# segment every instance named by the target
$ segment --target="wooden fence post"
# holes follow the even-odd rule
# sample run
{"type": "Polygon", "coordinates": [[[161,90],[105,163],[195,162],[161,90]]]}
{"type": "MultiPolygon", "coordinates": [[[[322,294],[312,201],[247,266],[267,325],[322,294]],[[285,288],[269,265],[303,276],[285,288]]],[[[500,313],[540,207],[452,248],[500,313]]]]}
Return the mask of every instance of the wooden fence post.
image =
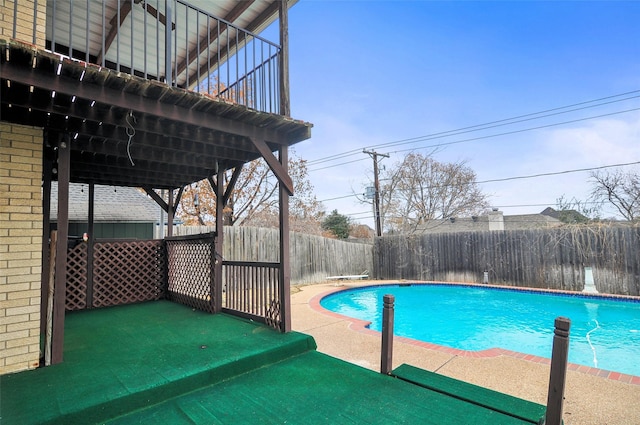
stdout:
{"type": "Polygon", "coordinates": [[[552,355],[546,414],[544,424],[547,425],[561,425],[562,421],[564,394],[566,375],[569,344],[570,323],[570,319],[563,317],[558,317],[555,321],[552,355]]]}
{"type": "Polygon", "coordinates": [[[394,308],[395,296],[387,294],[383,298],[383,315],[382,338],[381,361],[381,374],[391,374],[392,368],[393,340],[394,324],[394,308]]]}

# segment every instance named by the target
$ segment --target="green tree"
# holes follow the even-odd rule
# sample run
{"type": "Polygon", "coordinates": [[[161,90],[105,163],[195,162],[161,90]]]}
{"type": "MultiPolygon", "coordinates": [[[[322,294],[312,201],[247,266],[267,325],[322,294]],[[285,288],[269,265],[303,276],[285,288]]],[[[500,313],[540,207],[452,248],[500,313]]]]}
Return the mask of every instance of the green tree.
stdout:
{"type": "Polygon", "coordinates": [[[344,215],[339,214],[337,210],[333,210],[322,222],[322,229],[330,232],[337,238],[341,239],[345,239],[349,237],[350,227],[350,218],[344,215]]]}

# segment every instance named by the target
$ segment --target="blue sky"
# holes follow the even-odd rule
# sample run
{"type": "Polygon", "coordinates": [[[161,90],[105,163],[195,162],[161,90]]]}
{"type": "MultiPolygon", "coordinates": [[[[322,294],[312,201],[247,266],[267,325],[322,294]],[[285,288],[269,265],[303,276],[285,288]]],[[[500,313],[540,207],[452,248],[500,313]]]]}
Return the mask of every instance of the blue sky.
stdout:
{"type": "MultiPolygon", "coordinates": [[[[350,215],[355,221],[372,225],[370,205],[360,203],[352,194],[362,193],[372,180],[372,160],[359,150],[372,147],[391,156],[381,164],[394,164],[412,149],[424,153],[434,152],[435,159],[445,162],[464,160],[476,173],[479,181],[564,171],[640,161],[640,77],[640,2],[526,1],[477,2],[300,0],[289,12],[291,95],[292,116],[313,123],[312,138],[295,146],[296,154],[309,161],[310,176],[317,196],[327,209],[350,215]],[[546,117],[448,137],[386,147],[377,145],[444,132],[612,96],[605,101],[586,103],[570,109],[586,108],[546,117]],[[312,162],[351,151],[352,155],[321,163],[312,162]],[[458,142],[434,148],[434,144],[458,142]]],[[[543,177],[481,184],[482,191],[490,195],[490,202],[508,214],[534,213],[554,204],[560,196],[586,199],[590,188],[587,171],[543,177]]]]}

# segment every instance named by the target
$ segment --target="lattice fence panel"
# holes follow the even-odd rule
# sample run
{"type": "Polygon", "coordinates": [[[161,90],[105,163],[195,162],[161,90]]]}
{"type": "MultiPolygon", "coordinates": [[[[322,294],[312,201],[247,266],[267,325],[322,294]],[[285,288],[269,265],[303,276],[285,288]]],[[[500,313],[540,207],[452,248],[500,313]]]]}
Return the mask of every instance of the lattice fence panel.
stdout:
{"type": "Polygon", "coordinates": [[[172,301],[180,303],[203,311],[214,312],[214,300],[212,290],[214,276],[213,265],[214,240],[211,238],[207,239],[166,240],[168,272],[167,298],[172,301]]]}
{"type": "Polygon", "coordinates": [[[66,291],[65,309],[69,311],[86,309],[87,305],[87,243],[81,243],[72,248],[67,251],[66,291]]]}
{"type": "Polygon", "coordinates": [[[165,280],[164,274],[166,261],[162,240],[149,240],[147,241],[111,241],[99,242],[94,245],[93,295],[93,307],[101,307],[162,299],[164,294],[165,280]]]}

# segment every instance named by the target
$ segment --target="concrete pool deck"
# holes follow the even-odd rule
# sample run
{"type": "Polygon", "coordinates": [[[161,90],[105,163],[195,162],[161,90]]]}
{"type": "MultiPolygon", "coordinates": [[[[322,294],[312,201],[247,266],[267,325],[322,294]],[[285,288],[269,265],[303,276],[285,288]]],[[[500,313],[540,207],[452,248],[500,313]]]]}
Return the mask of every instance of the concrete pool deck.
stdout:
{"type": "MultiPolygon", "coordinates": [[[[549,374],[549,364],[532,356],[520,356],[501,350],[491,350],[491,353],[466,354],[453,350],[396,338],[394,342],[393,368],[405,363],[538,403],[546,404],[549,374]]],[[[321,296],[339,289],[388,283],[401,283],[397,281],[343,281],[295,287],[291,296],[293,329],[314,336],[319,351],[372,370],[380,370],[380,333],[364,329],[362,321],[346,318],[319,308],[317,302],[321,296]]],[[[594,374],[594,370],[586,368],[568,371],[565,395],[564,418],[566,424],[640,424],[640,377],[626,378],[627,382],[615,379],[619,376],[604,377],[594,374]]]]}

